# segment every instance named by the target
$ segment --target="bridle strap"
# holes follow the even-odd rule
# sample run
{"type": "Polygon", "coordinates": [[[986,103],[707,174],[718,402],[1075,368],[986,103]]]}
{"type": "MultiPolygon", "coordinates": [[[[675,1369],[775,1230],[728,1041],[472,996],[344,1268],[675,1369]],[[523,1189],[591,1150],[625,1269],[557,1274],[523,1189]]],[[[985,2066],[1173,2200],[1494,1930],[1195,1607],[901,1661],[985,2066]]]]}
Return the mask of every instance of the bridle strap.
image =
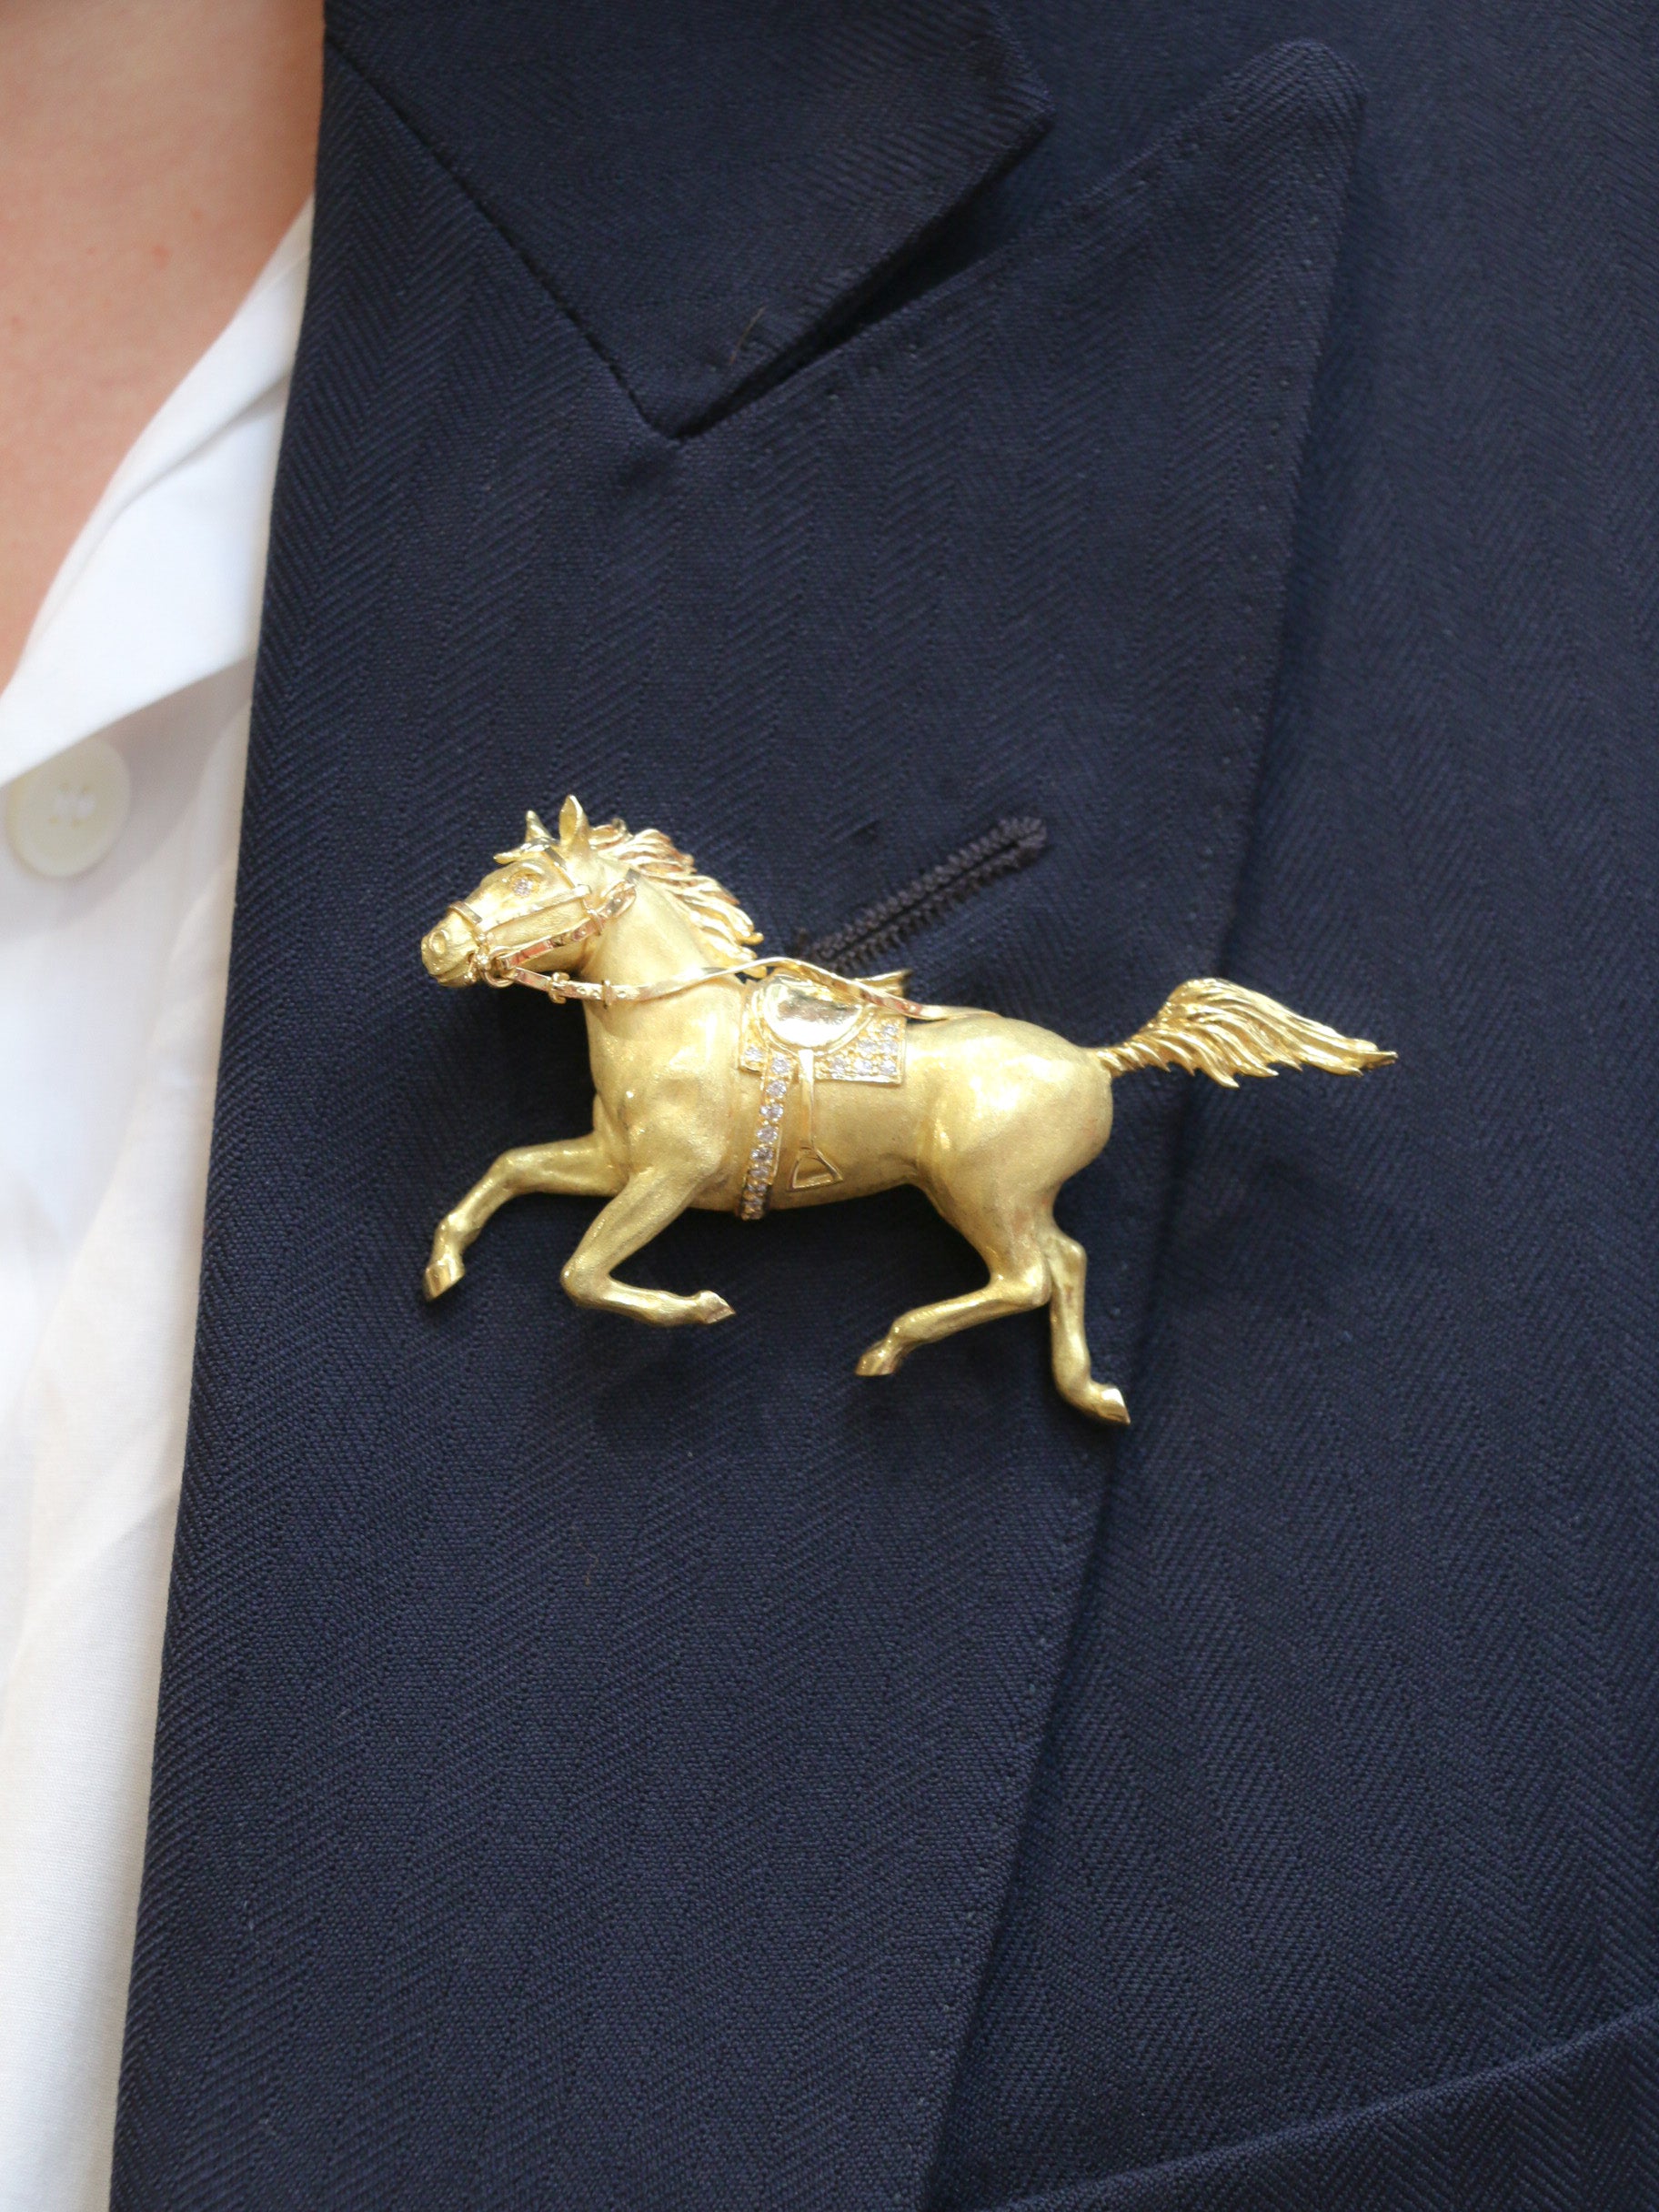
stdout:
{"type": "Polygon", "coordinates": [[[476,977],[498,988],[508,988],[513,981],[525,980],[524,963],[566,945],[593,938],[635,902],[638,882],[631,870],[598,906],[588,906],[588,886],[572,883],[568,890],[526,910],[515,920],[533,919],[576,900],[583,904],[583,920],[567,930],[552,933],[509,952],[492,945],[490,929],[468,900],[452,900],[447,910],[460,918],[474,940],[473,965],[476,977]]]}
{"type": "MultiPolygon", "coordinates": [[[[637,895],[637,882],[631,871],[597,907],[585,907],[584,919],[568,930],[549,935],[508,953],[488,950],[483,970],[484,980],[500,988],[522,979],[526,964],[550,950],[596,937],[605,927],[634,904],[637,895]]],[[[580,887],[578,893],[586,901],[586,887],[580,887]]]]}
{"type": "MultiPolygon", "coordinates": [[[[589,886],[571,882],[567,889],[535,906],[527,908],[516,918],[520,920],[538,917],[575,901],[585,904],[589,891],[589,886]]],[[[447,910],[459,916],[466,923],[480,948],[488,949],[489,927],[468,900],[457,899],[451,901],[447,910]]]]}

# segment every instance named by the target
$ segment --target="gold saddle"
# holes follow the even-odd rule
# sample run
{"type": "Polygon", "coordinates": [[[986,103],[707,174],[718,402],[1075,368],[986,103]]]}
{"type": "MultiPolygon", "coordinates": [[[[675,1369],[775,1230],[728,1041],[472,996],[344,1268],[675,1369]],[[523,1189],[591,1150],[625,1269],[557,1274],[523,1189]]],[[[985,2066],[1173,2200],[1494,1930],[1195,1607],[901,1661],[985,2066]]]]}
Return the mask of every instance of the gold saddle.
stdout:
{"type": "Polygon", "coordinates": [[[820,970],[809,975],[774,974],[747,985],[740,1030],[739,1067],[762,1078],[758,1125],[738,1210],[743,1219],[759,1219],[779,1171],[781,1124],[789,1091],[800,1084],[805,1121],[788,1181],[795,1191],[826,1187],[842,1180],[841,1172],[817,1145],[814,1133],[814,1091],[817,1080],[900,1086],[905,1073],[905,1035],[909,1019],[933,1016],[934,1009],[910,1017],[903,994],[908,970],[868,979],[841,978],[820,970]]]}
{"type": "Polygon", "coordinates": [[[809,976],[774,974],[747,985],[740,1033],[739,1065],[749,1072],[764,1072],[771,1060],[788,1061],[789,1081],[800,1075],[835,1081],[902,1082],[908,1003],[901,995],[908,970],[868,979],[843,979],[822,972],[809,976]]]}

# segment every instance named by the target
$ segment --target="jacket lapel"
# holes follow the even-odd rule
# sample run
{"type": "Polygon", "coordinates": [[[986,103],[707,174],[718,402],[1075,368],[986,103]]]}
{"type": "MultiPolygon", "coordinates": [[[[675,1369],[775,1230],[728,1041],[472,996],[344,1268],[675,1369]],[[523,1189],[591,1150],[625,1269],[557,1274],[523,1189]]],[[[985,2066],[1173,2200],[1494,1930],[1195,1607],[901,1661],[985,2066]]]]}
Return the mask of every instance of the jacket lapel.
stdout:
{"type": "MultiPolygon", "coordinates": [[[[1110,1465],[1110,1444],[1050,1397],[1037,1329],[1009,1323],[924,1353],[893,1383],[856,1382],[851,1360],[899,1307],[971,1279],[955,1240],[908,1195],[764,1224],[690,1218],[635,1265],[679,1287],[718,1282],[739,1311],[719,1332],[663,1335],[571,1310],[556,1279],[586,1212],[565,1204],[504,1214],[459,1294],[428,1313],[413,1294],[433,1219],[498,1149],[584,1126],[588,1090],[577,1023],[484,992],[441,1000],[415,968],[416,938],[518,819],[567,789],[688,840],[780,939],[837,920],[998,815],[1036,810],[1053,826],[1050,857],[923,947],[928,995],[972,998],[1099,1040],[1124,1034],[1222,947],[1271,689],[1299,455],[1357,119],[1349,80],[1318,48],[1287,48],[1234,79],[1132,169],[1036,236],[863,332],[692,437],[663,434],[738,388],[691,370],[697,259],[730,210],[661,263],[663,313],[599,347],[554,295],[552,230],[586,239],[590,211],[561,171],[517,228],[505,155],[469,106],[512,75],[478,13],[479,85],[405,87],[365,10],[341,19],[393,96],[337,52],[330,70],[313,290],[276,520],[209,1216],[195,1422],[178,1543],[117,2165],[116,2204],[915,2205],[992,1932],[1110,1465]]],[[[1149,1079],[1071,1211],[1097,1259],[1091,1313],[1102,1370],[1131,1382],[1183,1092],[1149,1079]]],[[[817,216],[759,228],[780,269],[821,237],[817,216]]],[[[809,174],[779,196],[810,209],[824,180],[809,174]]]]}
{"type": "Polygon", "coordinates": [[[883,273],[1031,145],[1048,124],[1051,104],[996,9],[982,0],[803,0],[762,13],[741,0],[665,0],[623,13],[605,0],[508,0],[389,7],[381,0],[335,0],[330,26],[337,43],[515,243],[652,424],[675,434],[706,419],[856,307],[883,273]]]}

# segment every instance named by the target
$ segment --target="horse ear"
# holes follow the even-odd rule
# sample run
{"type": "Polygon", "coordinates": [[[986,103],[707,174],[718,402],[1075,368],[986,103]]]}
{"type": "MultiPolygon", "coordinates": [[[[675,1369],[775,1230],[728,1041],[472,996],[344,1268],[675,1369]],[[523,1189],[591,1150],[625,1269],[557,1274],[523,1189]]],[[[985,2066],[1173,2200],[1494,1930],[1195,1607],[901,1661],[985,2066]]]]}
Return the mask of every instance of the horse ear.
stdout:
{"type": "Polygon", "coordinates": [[[551,843],[553,840],[535,810],[527,810],[524,840],[527,844],[537,843],[551,843]]]}
{"type": "Polygon", "coordinates": [[[588,820],[578,799],[573,794],[566,799],[560,813],[559,829],[560,842],[567,848],[576,849],[586,845],[588,833],[588,820]]]}

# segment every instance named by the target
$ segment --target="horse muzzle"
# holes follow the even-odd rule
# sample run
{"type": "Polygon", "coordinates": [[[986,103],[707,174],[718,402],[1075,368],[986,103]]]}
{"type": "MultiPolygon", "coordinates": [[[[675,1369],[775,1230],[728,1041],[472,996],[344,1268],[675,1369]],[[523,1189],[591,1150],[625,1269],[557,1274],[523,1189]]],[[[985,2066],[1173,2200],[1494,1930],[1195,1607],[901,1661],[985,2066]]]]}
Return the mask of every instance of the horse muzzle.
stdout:
{"type": "Polygon", "coordinates": [[[478,940],[460,916],[450,912],[420,940],[420,958],[428,974],[441,985],[450,988],[460,988],[477,980],[478,946],[478,940]]]}

